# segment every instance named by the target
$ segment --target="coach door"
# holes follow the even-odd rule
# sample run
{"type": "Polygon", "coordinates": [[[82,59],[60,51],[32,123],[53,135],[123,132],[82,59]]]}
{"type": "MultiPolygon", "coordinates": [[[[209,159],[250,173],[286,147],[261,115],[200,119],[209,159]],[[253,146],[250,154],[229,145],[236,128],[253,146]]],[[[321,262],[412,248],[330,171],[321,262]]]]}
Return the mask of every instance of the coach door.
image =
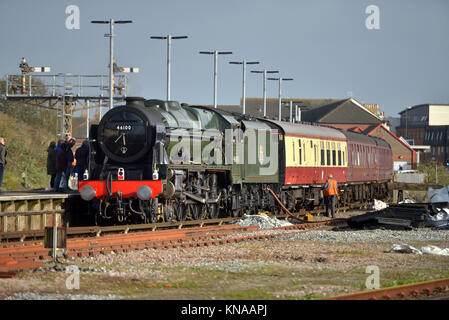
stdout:
{"type": "Polygon", "coordinates": [[[319,165],[319,151],[318,146],[315,142],[313,146],[314,160],[313,165],[314,169],[314,173],[313,180],[314,183],[317,183],[318,171],[317,172],[319,165]]]}

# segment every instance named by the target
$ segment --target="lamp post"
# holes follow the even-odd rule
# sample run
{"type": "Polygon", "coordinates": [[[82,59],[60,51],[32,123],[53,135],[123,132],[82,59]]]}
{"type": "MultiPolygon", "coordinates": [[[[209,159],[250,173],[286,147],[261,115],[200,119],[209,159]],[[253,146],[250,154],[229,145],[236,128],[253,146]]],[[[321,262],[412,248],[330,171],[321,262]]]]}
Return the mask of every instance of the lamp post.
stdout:
{"type": "Polygon", "coordinates": [[[168,102],[170,99],[171,79],[171,40],[181,39],[185,39],[189,37],[187,36],[176,36],[168,35],[166,36],[152,36],[149,38],[154,39],[167,40],[167,91],[166,98],[168,102]]]}
{"type": "Polygon", "coordinates": [[[249,64],[259,64],[259,62],[248,62],[245,60],[241,61],[237,61],[239,62],[232,61],[234,62],[228,62],[231,64],[238,64],[243,66],[243,74],[242,93],[242,106],[243,114],[247,113],[246,112],[246,65],[249,64]]]}
{"type": "Polygon", "coordinates": [[[218,55],[228,54],[232,54],[232,52],[220,52],[216,50],[214,51],[201,51],[198,53],[203,54],[214,55],[214,108],[217,108],[217,93],[218,71],[218,55]]]}
{"type": "Polygon", "coordinates": [[[281,121],[281,105],[282,87],[282,81],[291,81],[294,79],[292,78],[284,78],[281,77],[277,78],[268,78],[268,80],[277,80],[279,83],[279,91],[278,114],[278,120],[281,121]]]}
{"type": "Polygon", "coordinates": [[[132,23],[132,21],[130,20],[120,20],[114,21],[114,19],[110,19],[109,21],[101,21],[97,20],[91,21],[91,23],[96,24],[109,24],[110,26],[110,30],[109,34],[105,34],[104,37],[109,37],[110,41],[109,50],[109,109],[113,109],[113,92],[114,88],[113,73],[114,72],[113,67],[113,39],[115,35],[114,34],[114,25],[117,24],[123,24],[132,23]]]}
{"type": "Polygon", "coordinates": [[[265,69],[261,71],[251,71],[251,73],[262,73],[263,75],[263,107],[264,105],[263,112],[263,116],[266,117],[266,82],[267,78],[266,76],[269,72],[270,74],[275,73],[279,73],[279,71],[272,71],[274,70],[269,71],[265,69]]]}

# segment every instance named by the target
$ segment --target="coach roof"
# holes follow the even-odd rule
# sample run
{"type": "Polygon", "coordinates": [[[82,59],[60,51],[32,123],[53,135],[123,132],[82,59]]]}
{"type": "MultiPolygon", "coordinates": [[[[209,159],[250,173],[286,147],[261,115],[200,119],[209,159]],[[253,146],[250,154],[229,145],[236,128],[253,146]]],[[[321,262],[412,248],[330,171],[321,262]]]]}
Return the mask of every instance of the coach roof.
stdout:
{"type": "Polygon", "coordinates": [[[346,140],[346,136],[340,131],[336,129],[324,126],[315,125],[303,123],[295,123],[279,121],[264,119],[264,120],[272,123],[280,127],[284,131],[285,135],[295,135],[310,136],[328,138],[339,139],[346,140]]]}

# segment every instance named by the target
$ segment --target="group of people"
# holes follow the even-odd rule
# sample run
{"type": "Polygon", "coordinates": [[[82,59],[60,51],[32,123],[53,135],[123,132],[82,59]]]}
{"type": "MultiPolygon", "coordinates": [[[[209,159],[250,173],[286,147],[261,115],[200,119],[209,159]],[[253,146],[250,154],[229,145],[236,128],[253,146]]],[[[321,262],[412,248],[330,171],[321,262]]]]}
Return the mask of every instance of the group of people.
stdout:
{"type": "Polygon", "coordinates": [[[70,136],[68,136],[65,141],[59,140],[57,145],[53,140],[50,144],[47,150],[47,174],[51,175],[50,185],[52,189],[58,192],[67,190],[69,178],[72,173],[77,173],[79,179],[81,179],[88,165],[89,157],[89,147],[88,140],[84,140],[81,146],[74,153],[72,149],[76,143],[76,139],[70,136]]]}

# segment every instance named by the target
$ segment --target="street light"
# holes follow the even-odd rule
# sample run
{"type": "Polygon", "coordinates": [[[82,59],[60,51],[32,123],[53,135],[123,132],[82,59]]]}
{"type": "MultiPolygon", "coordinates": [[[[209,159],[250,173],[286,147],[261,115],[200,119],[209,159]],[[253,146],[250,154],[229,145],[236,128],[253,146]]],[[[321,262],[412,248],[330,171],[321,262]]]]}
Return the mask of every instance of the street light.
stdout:
{"type": "Polygon", "coordinates": [[[132,20],[120,20],[114,21],[114,19],[110,19],[109,21],[101,21],[97,20],[91,21],[91,23],[96,24],[110,24],[110,33],[103,36],[108,37],[110,38],[109,55],[109,62],[110,60],[109,67],[109,109],[113,109],[113,91],[114,87],[113,80],[113,37],[115,36],[113,32],[114,32],[114,24],[125,24],[132,23],[132,20]]]}
{"type": "Polygon", "coordinates": [[[217,108],[217,89],[218,71],[218,55],[223,54],[232,54],[232,52],[220,52],[216,50],[214,51],[201,51],[198,53],[203,54],[214,55],[214,108],[217,108]]]}
{"type": "Polygon", "coordinates": [[[261,71],[250,71],[253,73],[263,73],[263,103],[264,107],[263,112],[263,116],[266,117],[266,78],[267,80],[266,75],[269,73],[279,73],[279,71],[268,71],[265,69],[261,71]]]}
{"type": "Polygon", "coordinates": [[[151,36],[150,38],[152,39],[167,40],[167,101],[171,100],[170,99],[170,90],[171,70],[171,40],[181,39],[185,39],[189,37],[185,36],[176,36],[169,35],[165,36],[151,36]]]}
{"type": "Polygon", "coordinates": [[[234,62],[228,62],[231,64],[238,64],[243,66],[243,74],[242,93],[242,101],[243,114],[247,113],[246,112],[246,65],[249,64],[259,64],[259,62],[248,62],[245,60],[241,61],[237,61],[239,62],[232,61],[234,62]]]}
{"type": "Polygon", "coordinates": [[[275,80],[279,81],[279,98],[278,115],[278,120],[281,121],[281,104],[282,86],[282,81],[291,81],[294,79],[292,78],[284,78],[281,77],[277,78],[268,78],[268,80],[275,80]]]}

